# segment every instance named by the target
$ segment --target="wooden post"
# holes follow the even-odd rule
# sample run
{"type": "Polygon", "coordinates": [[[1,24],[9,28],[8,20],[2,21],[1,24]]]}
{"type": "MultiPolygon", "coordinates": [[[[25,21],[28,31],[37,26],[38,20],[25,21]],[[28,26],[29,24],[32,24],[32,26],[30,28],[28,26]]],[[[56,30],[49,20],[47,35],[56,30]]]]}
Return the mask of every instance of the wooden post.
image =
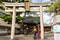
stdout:
{"type": "Polygon", "coordinates": [[[12,21],[11,33],[11,40],[15,39],[14,38],[15,32],[15,25],[16,15],[16,11],[15,6],[13,6],[13,10],[12,21]]]}
{"type": "Polygon", "coordinates": [[[44,32],[43,21],[43,12],[42,5],[40,5],[40,21],[41,33],[41,39],[44,39],[44,32]]]}

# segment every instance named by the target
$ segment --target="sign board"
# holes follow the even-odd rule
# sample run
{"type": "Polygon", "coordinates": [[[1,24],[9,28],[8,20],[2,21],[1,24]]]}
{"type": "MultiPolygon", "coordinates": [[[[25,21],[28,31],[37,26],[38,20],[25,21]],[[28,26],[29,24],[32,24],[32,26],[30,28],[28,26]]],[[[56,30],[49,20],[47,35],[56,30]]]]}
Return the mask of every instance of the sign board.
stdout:
{"type": "Polygon", "coordinates": [[[54,38],[54,40],[60,40],[60,25],[57,24],[53,26],[54,38]]]}
{"type": "Polygon", "coordinates": [[[54,33],[54,40],[60,40],[60,34],[58,34],[54,33]]]}
{"type": "Polygon", "coordinates": [[[53,26],[53,32],[60,32],[60,25],[57,25],[57,24],[53,26]]]}

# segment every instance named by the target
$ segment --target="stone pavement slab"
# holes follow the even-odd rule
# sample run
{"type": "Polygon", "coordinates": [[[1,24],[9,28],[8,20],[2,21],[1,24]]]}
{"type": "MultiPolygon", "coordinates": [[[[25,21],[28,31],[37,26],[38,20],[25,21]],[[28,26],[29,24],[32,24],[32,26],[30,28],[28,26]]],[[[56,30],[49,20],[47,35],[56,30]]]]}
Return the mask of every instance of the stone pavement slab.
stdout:
{"type": "MultiPolygon", "coordinates": [[[[15,40],[42,40],[40,39],[34,39],[33,35],[15,35],[15,40]]],[[[0,40],[10,40],[10,35],[6,36],[0,36],[0,40]]],[[[53,36],[45,36],[47,37],[43,40],[53,40],[53,36]]]]}

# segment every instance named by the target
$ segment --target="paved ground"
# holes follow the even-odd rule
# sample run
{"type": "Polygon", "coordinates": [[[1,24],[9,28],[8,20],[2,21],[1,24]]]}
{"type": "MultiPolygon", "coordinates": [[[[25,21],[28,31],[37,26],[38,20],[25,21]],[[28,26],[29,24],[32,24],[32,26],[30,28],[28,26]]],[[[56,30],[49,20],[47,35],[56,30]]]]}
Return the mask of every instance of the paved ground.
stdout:
{"type": "MultiPolygon", "coordinates": [[[[22,35],[15,35],[15,40],[34,40],[33,37],[33,35],[24,35],[20,34],[22,35]]],[[[53,40],[53,34],[47,33],[49,34],[45,34],[45,40],[53,40]]],[[[0,40],[10,40],[10,35],[6,36],[0,36],[0,40]]],[[[35,38],[35,40],[36,40],[36,39],[35,38]]]]}

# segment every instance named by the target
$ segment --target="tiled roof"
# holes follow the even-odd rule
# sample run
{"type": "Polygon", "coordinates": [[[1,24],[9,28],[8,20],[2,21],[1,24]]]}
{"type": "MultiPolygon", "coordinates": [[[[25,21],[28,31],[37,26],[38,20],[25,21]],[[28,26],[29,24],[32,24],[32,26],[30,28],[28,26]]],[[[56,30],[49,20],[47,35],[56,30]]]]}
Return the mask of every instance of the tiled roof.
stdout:
{"type": "MultiPolygon", "coordinates": [[[[22,22],[28,24],[33,24],[34,23],[31,19],[30,17],[26,17],[24,21],[22,22]]],[[[36,21],[39,25],[40,21],[40,17],[36,17],[36,21]]],[[[48,24],[44,23],[44,26],[52,26],[52,24],[48,24]]]]}

